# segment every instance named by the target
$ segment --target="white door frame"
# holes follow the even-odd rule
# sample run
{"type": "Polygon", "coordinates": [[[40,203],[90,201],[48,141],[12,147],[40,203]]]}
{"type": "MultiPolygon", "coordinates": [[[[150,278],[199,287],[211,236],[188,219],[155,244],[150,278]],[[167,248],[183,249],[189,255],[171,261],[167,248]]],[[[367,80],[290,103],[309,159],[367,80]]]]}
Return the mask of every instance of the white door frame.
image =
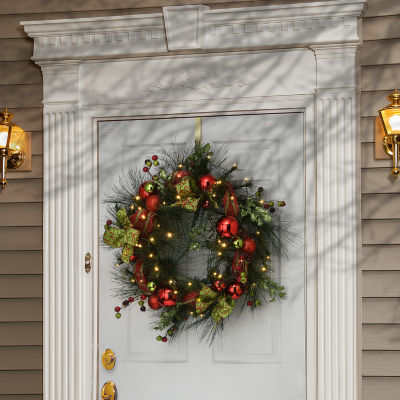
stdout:
{"type": "Polygon", "coordinates": [[[33,60],[42,68],[44,83],[44,197],[43,201],[44,269],[43,316],[44,320],[43,391],[45,400],[93,400],[97,398],[98,279],[97,138],[99,121],[165,115],[195,115],[233,111],[304,112],[305,150],[306,229],[305,236],[306,266],[306,310],[307,400],[356,400],[359,395],[359,300],[358,257],[360,246],[360,190],[358,84],[357,50],[359,45],[360,16],[367,0],[339,0],[329,2],[219,10],[210,10],[203,6],[164,7],[162,14],[46,21],[23,22],[25,31],[35,40],[33,60]],[[224,56],[226,61],[238,56],[234,69],[228,75],[217,68],[224,56]],[[84,271],[84,256],[89,250],[93,255],[92,272],[84,271]],[[254,59],[259,61],[251,77],[246,76],[247,62],[254,59]],[[145,66],[153,67],[154,79],[149,80],[145,66]],[[283,65],[291,65],[285,76],[280,75],[283,65]],[[194,73],[187,72],[187,63],[195,66],[194,73]],[[115,70],[123,84],[115,80],[115,70]],[[140,86],[146,78],[146,86],[140,86]]]}

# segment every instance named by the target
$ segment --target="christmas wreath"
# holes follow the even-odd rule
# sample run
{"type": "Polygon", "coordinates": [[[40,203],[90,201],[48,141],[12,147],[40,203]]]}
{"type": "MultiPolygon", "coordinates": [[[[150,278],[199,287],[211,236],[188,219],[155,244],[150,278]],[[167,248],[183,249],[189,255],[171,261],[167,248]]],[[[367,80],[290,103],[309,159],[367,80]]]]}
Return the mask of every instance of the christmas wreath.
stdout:
{"type": "Polygon", "coordinates": [[[271,277],[273,258],[282,254],[282,238],[287,236],[288,232],[276,223],[273,217],[278,207],[285,207],[285,201],[264,200],[264,188],[253,189],[253,184],[248,178],[235,181],[232,177],[237,167],[236,163],[227,169],[225,153],[221,149],[214,155],[209,144],[192,149],[163,151],[161,156],[154,155],[144,162],[143,172],[131,170],[114,188],[114,195],[107,199],[110,217],[105,226],[103,241],[107,247],[118,248],[115,264],[116,295],[123,300],[121,306],[114,307],[116,318],[120,318],[122,309],[136,303],[144,313],[149,308],[156,318],[153,328],[162,332],[156,339],[165,342],[178,336],[183,330],[203,326],[202,338],[207,337],[211,342],[217,333],[221,331],[234,310],[241,311],[246,308],[253,311],[264,304],[286,298],[285,288],[271,277]],[[189,267],[195,265],[195,274],[189,267]]]}

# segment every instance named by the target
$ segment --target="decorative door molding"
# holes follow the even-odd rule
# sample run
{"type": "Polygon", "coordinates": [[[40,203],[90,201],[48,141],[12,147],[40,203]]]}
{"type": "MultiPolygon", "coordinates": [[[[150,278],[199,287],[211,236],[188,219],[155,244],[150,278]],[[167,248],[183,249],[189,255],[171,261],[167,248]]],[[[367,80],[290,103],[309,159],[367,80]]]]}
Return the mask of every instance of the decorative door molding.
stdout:
{"type": "Polygon", "coordinates": [[[302,112],[305,120],[306,234],[307,396],[308,400],[357,400],[359,393],[358,339],[359,335],[358,273],[360,189],[359,170],[358,54],[360,22],[365,0],[340,0],[290,5],[211,10],[204,6],[164,7],[163,13],[128,16],[21,22],[25,30],[34,40],[33,60],[42,67],[44,91],[44,272],[44,363],[44,400],[94,400],[97,395],[97,248],[98,244],[97,175],[97,134],[99,121],[106,120],[167,115],[193,115],[243,111],[302,112]],[[87,251],[93,253],[93,268],[89,274],[84,271],[84,258],[87,251]]]}

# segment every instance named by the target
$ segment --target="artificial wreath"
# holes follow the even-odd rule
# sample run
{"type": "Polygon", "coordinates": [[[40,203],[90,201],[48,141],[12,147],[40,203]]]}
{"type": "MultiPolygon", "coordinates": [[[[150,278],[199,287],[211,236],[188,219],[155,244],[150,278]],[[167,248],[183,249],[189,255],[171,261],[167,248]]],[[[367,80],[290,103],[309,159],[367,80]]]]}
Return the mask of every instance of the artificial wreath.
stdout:
{"type": "Polygon", "coordinates": [[[207,337],[211,342],[225,325],[234,310],[241,311],[246,308],[253,311],[266,303],[283,299],[286,295],[285,288],[271,277],[273,255],[282,254],[282,239],[288,232],[273,220],[277,207],[285,207],[285,201],[263,200],[264,190],[261,186],[255,190],[250,179],[234,180],[233,175],[237,167],[236,163],[226,168],[225,152],[220,149],[215,156],[208,144],[191,149],[163,151],[161,156],[154,155],[146,161],[142,171],[132,171],[114,187],[114,194],[108,200],[110,217],[105,226],[103,241],[106,246],[120,249],[115,261],[116,295],[122,299],[122,306],[115,306],[116,318],[120,318],[122,309],[137,303],[143,313],[149,309],[155,314],[154,328],[162,332],[156,339],[165,342],[176,337],[185,329],[203,327],[202,338],[207,337]],[[193,274],[186,268],[200,261],[206,264],[193,274]]]}

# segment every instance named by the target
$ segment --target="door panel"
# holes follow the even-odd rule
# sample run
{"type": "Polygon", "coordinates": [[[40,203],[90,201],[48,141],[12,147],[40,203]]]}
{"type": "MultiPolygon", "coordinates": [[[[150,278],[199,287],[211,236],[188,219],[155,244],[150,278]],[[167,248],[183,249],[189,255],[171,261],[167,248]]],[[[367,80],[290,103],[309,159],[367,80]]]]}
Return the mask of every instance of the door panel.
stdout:
{"type": "MultiPolygon", "coordinates": [[[[276,259],[274,276],[287,286],[289,295],[283,303],[266,305],[253,316],[245,311],[239,318],[233,311],[223,335],[219,337],[210,348],[207,343],[199,343],[199,333],[191,332],[183,335],[171,345],[155,341],[156,332],[148,327],[150,313],[141,313],[136,306],[125,309],[121,320],[115,319],[113,309],[120,301],[112,297],[113,282],[110,272],[113,265],[113,253],[100,247],[99,352],[107,348],[113,349],[117,357],[116,367],[111,371],[106,371],[99,365],[99,386],[112,379],[118,387],[119,400],[139,398],[153,400],[161,397],[182,400],[189,398],[196,400],[205,398],[239,400],[252,397],[265,398],[277,397],[282,400],[305,399],[305,326],[304,275],[304,197],[303,114],[299,113],[218,116],[202,118],[202,143],[224,144],[229,146],[229,159],[239,162],[238,176],[252,176],[258,185],[265,187],[272,199],[285,199],[288,205],[282,217],[290,222],[290,229],[297,234],[297,240],[288,249],[288,258],[276,259]]],[[[117,181],[120,173],[133,166],[142,167],[144,159],[152,155],[159,145],[194,142],[194,118],[172,118],[101,123],[99,137],[99,185],[100,201],[111,192],[111,184],[117,181]]],[[[106,218],[105,207],[100,204],[100,235],[106,218]]]]}

